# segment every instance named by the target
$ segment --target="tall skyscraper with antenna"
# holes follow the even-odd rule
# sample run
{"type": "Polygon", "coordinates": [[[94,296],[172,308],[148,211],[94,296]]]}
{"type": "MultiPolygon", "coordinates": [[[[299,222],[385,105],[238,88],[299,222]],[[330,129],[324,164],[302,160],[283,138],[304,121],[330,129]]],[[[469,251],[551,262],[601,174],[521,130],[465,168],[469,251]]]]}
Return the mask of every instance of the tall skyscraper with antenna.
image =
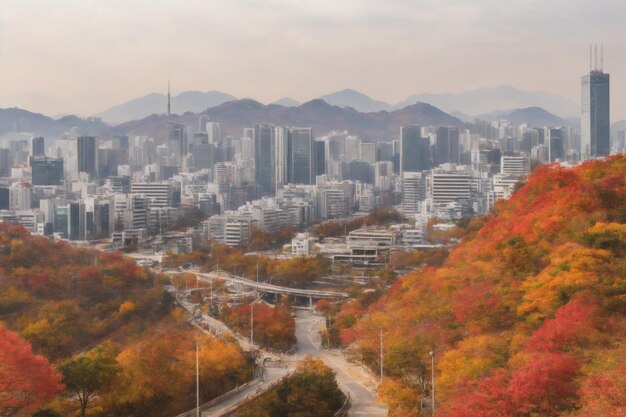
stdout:
{"type": "Polygon", "coordinates": [[[610,153],[610,79],[609,74],[603,72],[603,49],[601,45],[600,54],[600,65],[598,65],[598,49],[596,44],[595,47],[590,46],[589,57],[590,70],[589,74],[582,77],[581,82],[581,159],[589,159],[603,157],[610,153]]]}

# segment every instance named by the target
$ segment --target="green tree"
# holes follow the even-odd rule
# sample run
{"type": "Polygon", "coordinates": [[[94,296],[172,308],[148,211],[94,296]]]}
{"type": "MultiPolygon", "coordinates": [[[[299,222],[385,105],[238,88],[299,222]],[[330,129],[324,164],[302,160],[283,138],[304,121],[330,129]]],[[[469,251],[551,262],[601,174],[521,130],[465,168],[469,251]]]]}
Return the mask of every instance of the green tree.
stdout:
{"type": "Polygon", "coordinates": [[[62,381],[66,386],[68,391],[72,392],[78,401],[80,406],[80,416],[85,417],[87,408],[90,402],[97,393],[105,391],[110,385],[120,370],[120,367],[113,354],[110,350],[105,347],[100,347],[89,353],[78,356],[64,362],[60,365],[59,369],[62,374],[62,381]]]}

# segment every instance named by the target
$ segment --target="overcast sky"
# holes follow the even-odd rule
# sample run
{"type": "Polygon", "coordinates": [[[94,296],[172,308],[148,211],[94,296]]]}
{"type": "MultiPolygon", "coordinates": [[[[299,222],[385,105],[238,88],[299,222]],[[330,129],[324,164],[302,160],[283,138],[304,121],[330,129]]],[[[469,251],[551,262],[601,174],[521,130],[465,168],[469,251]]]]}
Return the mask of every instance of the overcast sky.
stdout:
{"type": "Polygon", "coordinates": [[[164,92],[169,78],[174,92],[193,90],[216,90],[269,102],[286,96],[303,101],[350,86],[376,99],[397,103],[412,94],[427,92],[462,92],[481,87],[507,84],[529,91],[548,91],[579,101],[580,76],[588,71],[588,43],[604,43],[606,72],[611,72],[613,119],[626,118],[626,0],[180,0],[0,0],[0,107],[17,105],[53,114],[69,112],[88,115],[124,101],[153,92],[164,92]]]}

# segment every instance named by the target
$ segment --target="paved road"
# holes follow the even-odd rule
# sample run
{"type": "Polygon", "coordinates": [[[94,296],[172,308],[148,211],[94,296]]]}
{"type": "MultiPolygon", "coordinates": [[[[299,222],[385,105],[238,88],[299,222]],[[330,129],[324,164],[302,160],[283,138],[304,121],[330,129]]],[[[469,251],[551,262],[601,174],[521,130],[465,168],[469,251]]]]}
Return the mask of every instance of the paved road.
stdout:
{"type": "Polygon", "coordinates": [[[341,353],[333,350],[320,349],[317,335],[324,322],[322,317],[313,315],[310,311],[302,311],[297,312],[296,325],[296,334],[298,342],[298,355],[303,356],[309,354],[314,357],[323,359],[325,363],[335,371],[340,388],[346,393],[350,393],[352,405],[350,413],[350,417],[383,417],[388,415],[388,409],[386,405],[376,402],[376,395],[374,391],[376,381],[373,377],[358,366],[348,362],[341,353]]]}
{"type": "Polygon", "coordinates": [[[201,415],[203,417],[223,416],[230,409],[239,406],[248,399],[257,396],[260,392],[264,391],[274,382],[286,375],[290,371],[285,368],[267,368],[264,381],[262,382],[256,379],[245,389],[233,395],[209,408],[202,410],[201,415]]]}
{"type": "MultiPolygon", "coordinates": [[[[318,333],[325,323],[323,317],[314,315],[309,310],[298,310],[296,320],[297,351],[295,355],[285,356],[286,362],[295,363],[300,358],[309,355],[316,358],[320,358],[335,371],[338,383],[343,392],[350,394],[352,406],[350,412],[350,417],[383,417],[388,415],[388,409],[386,405],[376,402],[376,395],[374,391],[377,382],[375,378],[356,365],[349,363],[341,353],[335,350],[320,349],[318,333]]],[[[264,382],[257,380],[241,391],[211,407],[202,409],[202,417],[220,416],[227,410],[256,395],[259,390],[263,390],[269,385],[286,374],[290,370],[283,368],[268,368],[264,382]]],[[[182,298],[179,302],[191,313],[195,305],[182,298]]],[[[251,348],[246,340],[242,338],[239,341],[243,348],[251,348]]],[[[203,315],[200,320],[206,320],[207,316],[203,315]]]]}

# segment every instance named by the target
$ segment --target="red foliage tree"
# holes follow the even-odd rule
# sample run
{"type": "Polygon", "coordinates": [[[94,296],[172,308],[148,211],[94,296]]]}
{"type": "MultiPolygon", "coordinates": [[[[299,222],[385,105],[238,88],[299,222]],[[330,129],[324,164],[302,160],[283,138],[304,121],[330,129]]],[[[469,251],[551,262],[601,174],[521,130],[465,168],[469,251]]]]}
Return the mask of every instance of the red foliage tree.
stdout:
{"type": "Polygon", "coordinates": [[[31,346],[17,334],[0,326],[0,417],[7,417],[15,415],[23,411],[31,412],[53,397],[57,393],[63,389],[60,376],[43,356],[33,354],[31,346]]]}

